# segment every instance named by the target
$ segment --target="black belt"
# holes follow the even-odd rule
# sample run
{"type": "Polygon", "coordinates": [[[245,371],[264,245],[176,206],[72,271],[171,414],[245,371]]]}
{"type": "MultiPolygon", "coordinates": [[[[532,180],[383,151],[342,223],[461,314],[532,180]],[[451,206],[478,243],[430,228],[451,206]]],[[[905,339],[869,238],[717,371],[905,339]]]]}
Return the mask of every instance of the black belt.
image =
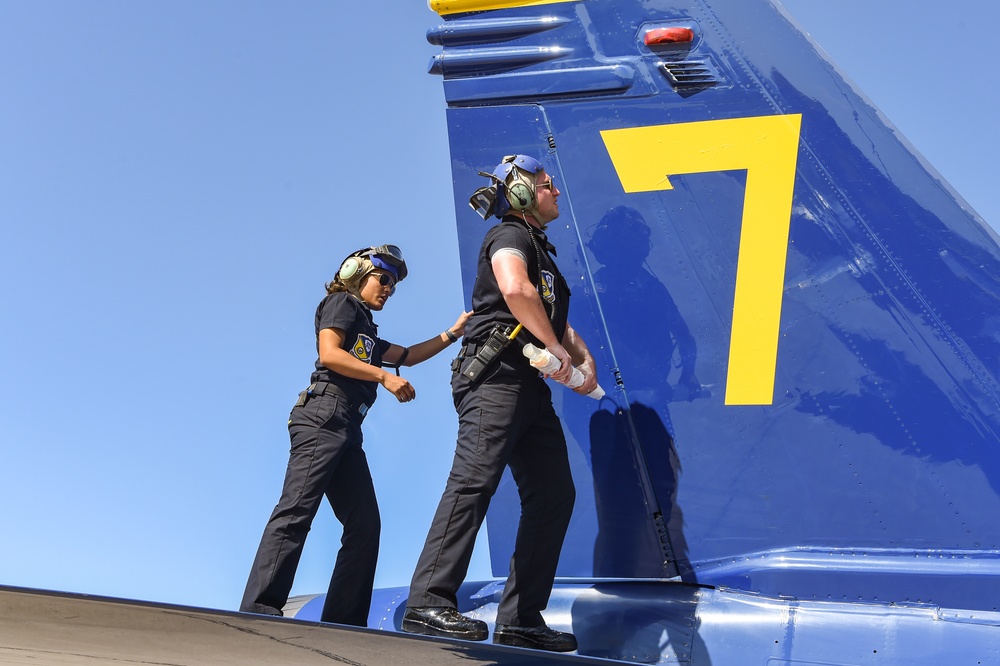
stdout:
{"type": "Polygon", "coordinates": [[[351,407],[354,410],[364,418],[371,406],[362,402],[355,407],[354,402],[346,392],[334,384],[326,382],[314,382],[305,390],[300,393],[296,406],[303,406],[310,397],[316,395],[335,395],[345,400],[351,407]]]}
{"type": "MultiPolygon", "coordinates": [[[[521,345],[515,342],[500,352],[496,359],[507,363],[516,370],[527,375],[538,375],[537,369],[532,368],[521,352],[521,345]]],[[[466,342],[461,348],[457,356],[452,362],[452,372],[457,372],[461,370],[465,359],[472,359],[484,347],[484,343],[466,342]]]]}
{"type": "MultiPolygon", "coordinates": [[[[500,358],[504,358],[516,365],[519,364],[519,360],[522,356],[521,345],[516,343],[510,345],[500,353],[500,358]]],[[[463,358],[470,358],[475,356],[479,350],[483,347],[482,343],[471,342],[463,345],[458,353],[458,357],[463,358]]]]}

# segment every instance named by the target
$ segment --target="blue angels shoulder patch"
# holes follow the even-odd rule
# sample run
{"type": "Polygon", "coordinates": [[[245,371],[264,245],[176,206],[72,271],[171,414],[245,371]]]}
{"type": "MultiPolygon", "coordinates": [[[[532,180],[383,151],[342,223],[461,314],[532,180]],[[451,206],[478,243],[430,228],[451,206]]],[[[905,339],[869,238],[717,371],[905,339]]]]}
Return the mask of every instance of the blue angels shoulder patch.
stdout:
{"type": "Polygon", "coordinates": [[[541,274],[542,279],[541,290],[541,296],[544,301],[550,304],[554,303],[555,299],[554,285],[555,279],[553,273],[542,269],[541,274]]]}
{"type": "Polygon", "coordinates": [[[372,361],[372,352],[376,342],[370,336],[363,334],[359,334],[351,353],[360,360],[370,364],[372,361]]]}

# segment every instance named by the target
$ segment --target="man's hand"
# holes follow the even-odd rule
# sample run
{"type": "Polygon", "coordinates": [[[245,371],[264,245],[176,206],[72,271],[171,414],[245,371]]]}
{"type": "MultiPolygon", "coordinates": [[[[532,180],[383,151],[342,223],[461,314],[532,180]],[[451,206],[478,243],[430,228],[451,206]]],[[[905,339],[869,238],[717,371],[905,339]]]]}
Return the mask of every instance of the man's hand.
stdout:
{"type": "Polygon", "coordinates": [[[585,379],[583,384],[573,390],[582,395],[587,395],[595,389],[597,388],[598,384],[596,373],[590,361],[578,366],[577,367],[584,376],[585,379]]]}
{"type": "Polygon", "coordinates": [[[555,356],[561,363],[560,368],[549,376],[556,381],[562,383],[567,382],[571,376],[572,368],[572,360],[569,354],[560,343],[555,345],[546,347],[546,350],[555,356]]]}

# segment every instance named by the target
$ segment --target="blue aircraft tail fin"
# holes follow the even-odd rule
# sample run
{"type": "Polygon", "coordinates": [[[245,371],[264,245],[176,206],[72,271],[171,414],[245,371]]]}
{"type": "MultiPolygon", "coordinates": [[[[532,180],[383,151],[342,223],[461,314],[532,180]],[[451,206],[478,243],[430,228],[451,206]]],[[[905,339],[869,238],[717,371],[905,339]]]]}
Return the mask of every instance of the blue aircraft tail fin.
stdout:
{"type": "MultiPolygon", "coordinates": [[[[994,235],[770,0],[439,0],[431,3],[444,20],[427,37],[444,48],[430,66],[444,81],[464,283],[471,294],[479,245],[489,225],[468,208],[468,199],[504,154],[523,153],[538,157],[558,184],[562,215],[547,229],[573,293],[570,320],[593,352],[607,397],[598,403],[558,387],[553,390],[570,446],[578,499],[558,575],[591,578],[672,578],[788,597],[932,602],[954,608],[995,609],[1000,590],[1000,247],[994,235]]],[[[491,505],[488,524],[495,575],[505,576],[519,513],[518,496],[508,476],[491,505]]]]}

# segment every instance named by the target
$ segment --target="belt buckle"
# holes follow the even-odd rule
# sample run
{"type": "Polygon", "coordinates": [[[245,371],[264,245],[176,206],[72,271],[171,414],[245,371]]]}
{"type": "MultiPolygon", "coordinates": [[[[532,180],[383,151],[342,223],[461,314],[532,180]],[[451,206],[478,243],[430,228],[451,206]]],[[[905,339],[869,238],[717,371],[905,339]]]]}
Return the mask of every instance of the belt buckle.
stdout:
{"type": "Polygon", "coordinates": [[[358,408],[358,413],[363,417],[365,417],[369,409],[368,405],[364,403],[362,403],[358,408]]]}

